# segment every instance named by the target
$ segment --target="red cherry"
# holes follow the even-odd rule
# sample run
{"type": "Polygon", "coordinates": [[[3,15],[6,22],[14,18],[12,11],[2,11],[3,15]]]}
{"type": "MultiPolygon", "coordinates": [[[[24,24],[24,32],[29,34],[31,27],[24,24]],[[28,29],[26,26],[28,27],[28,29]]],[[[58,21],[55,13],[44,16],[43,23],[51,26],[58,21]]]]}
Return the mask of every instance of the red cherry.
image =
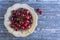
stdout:
{"type": "Polygon", "coordinates": [[[17,21],[16,20],[16,17],[15,19],[12,15],[12,17],[10,17],[10,21],[13,22],[17,21]]]}
{"type": "Polygon", "coordinates": [[[30,19],[30,21],[29,19],[30,23],[31,25],[33,21],[30,19]]]}
{"type": "Polygon", "coordinates": [[[16,14],[16,10],[12,10],[11,12],[13,15],[16,14]]]}
{"type": "Polygon", "coordinates": [[[40,14],[42,14],[42,12],[40,8],[36,9],[36,11],[40,14]]]}
{"type": "Polygon", "coordinates": [[[32,26],[28,25],[27,28],[30,29],[31,27],[32,26]]]}
{"type": "Polygon", "coordinates": [[[29,23],[29,20],[24,21],[27,23],[29,23]]]}
{"type": "Polygon", "coordinates": [[[26,28],[23,26],[21,26],[21,30],[24,30],[26,28]]]}
{"type": "Polygon", "coordinates": [[[27,26],[28,24],[29,23],[25,23],[24,26],[27,26]]]}
{"type": "Polygon", "coordinates": [[[11,23],[10,25],[13,29],[15,27],[14,23],[11,23]]]}
{"type": "Polygon", "coordinates": [[[12,21],[15,19],[11,16],[10,19],[12,21]]]}
{"type": "Polygon", "coordinates": [[[31,18],[29,16],[25,16],[26,20],[27,19],[31,18]]]}
{"type": "Polygon", "coordinates": [[[20,16],[22,14],[20,13],[16,13],[17,16],[20,16]]]}
{"type": "Polygon", "coordinates": [[[21,14],[21,16],[26,16],[23,14],[21,14]]]}
{"type": "Polygon", "coordinates": [[[27,10],[25,12],[27,16],[29,13],[29,11],[27,10]]]}
{"type": "Polygon", "coordinates": [[[21,27],[21,25],[17,23],[15,23],[17,27],[21,27]]]}
{"type": "Polygon", "coordinates": [[[21,26],[19,23],[18,27],[20,28],[21,26]]]}
{"type": "Polygon", "coordinates": [[[16,21],[10,21],[14,23],[16,21]]]}
{"type": "Polygon", "coordinates": [[[24,23],[21,19],[19,23],[22,25],[24,24],[24,23]]]}

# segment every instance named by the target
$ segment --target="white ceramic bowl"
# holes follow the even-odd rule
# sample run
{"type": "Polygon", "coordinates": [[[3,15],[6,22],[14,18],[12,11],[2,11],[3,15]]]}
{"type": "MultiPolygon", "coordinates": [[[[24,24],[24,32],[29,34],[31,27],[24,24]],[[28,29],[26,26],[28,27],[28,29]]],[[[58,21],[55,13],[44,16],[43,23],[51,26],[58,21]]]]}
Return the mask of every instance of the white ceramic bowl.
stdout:
{"type": "Polygon", "coordinates": [[[33,8],[27,5],[28,4],[22,4],[19,3],[15,4],[7,9],[7,11],[5,15],[4,16],[4,24],[9,33],[10,33],[17,37],[25,37],[32,33],[33,33],[33,32],[35,29],[37,25],[38,17],[36,13],[33,8]],[[33,22],[31,28],[27,30],[21,31],[16,31],[12,28],[9,26],[11,22],[10,23],[9,18],[11,15],[11,11],[13,10],[17,10],[19,8],[24,8],[29,10],[30,11],[33,18],[33,22]]]}

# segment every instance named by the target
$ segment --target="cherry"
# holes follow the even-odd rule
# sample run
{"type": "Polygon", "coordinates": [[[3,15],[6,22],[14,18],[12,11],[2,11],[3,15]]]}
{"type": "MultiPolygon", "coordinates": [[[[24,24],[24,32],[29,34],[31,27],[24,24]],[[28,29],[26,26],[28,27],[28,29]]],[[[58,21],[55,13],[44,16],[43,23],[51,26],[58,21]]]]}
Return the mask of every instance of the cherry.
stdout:
{"type": "Polygon", "coordinates": [[[25,12],[27,16],[29,13],[29,11],[27,10],[25,12]]]}
{"type": "Polygon", "coordinates": [[[24,24],[24,23],[21,19],[19,23],[22,25],[24,24]]]}
{"type": "Polygon", "coordinates": [[[14,23],[11,23],[10,25],[13,29],[15,27],[14,23]]]}
{"type": "Polygon", "coordinates": [[[16,22],[15,24],[17,27],[21,27],[21,25],[16,22]]]}
{"type": "Polygon", "coordinates": [[[27,20],[24,22],[28,23],[31,21],[27,20]]]}
{"type": "Polygon", "coordinates": [[[25,21],[24,26],[26,26],[30,23],[26,23],[25,21]]]}
{"type": "Polygon", "coordinates": [[[21,26],[19,23],[18,27],[20,28],[21,26]]]}
{"type": "Polygon", "coordinates": [[[22,14],[20,13],[16,13],[17,16],[20,16],[22,14]]]}
{"type": "Polygon", "coordinates": [[[9,18],[11,22],[15,22],[16,21],[16,17],[12,16],[9,18]]]}
{"type": "Polygon", "coordinates": [[[12,10],[11,12],[14,16],[16,14],[16,10],[12,10]]]}
{"type": "Polygon", "coordinates": [[[11,16],[10,19],[12,21],[15,19],[11,16]]]}
{"type": "Polygon", "coordinates": [[[26,28],[23,26],[21,26],[21,30],[24,30],[26,28]]]}
{"type": "Polygon", "coordinates": [[[31,25],[33,21],[30,19],[30,21],[29,19],[30,23],[31,25]]]}
{"type": "Polygon", "coordinates": [[[36,11],[40,14],[42,14],[42,12],[40,8],[36,9],[36,11]]]}
{"type": "Polygon", "coordinates": [[[30,29],[31,27],[32,26],[28,25],[27,28],[30,29]]]}
{"type": "Polygon", "coordinates": [[[20,15],[24,17],[26,15],[22,14],[20,15]]]}
{"type": "Polygon", "coordinates": [[[27,15],[24,17],[27,19],[31,18],[27,15]]]}

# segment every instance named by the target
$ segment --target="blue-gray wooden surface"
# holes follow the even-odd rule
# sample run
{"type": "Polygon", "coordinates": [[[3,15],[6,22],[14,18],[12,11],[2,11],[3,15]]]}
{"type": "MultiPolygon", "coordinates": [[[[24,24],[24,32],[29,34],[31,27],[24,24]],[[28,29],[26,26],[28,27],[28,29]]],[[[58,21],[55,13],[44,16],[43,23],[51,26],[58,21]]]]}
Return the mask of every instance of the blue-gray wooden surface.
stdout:
{"type": "Polygon", "coordinates": [[[60,40],[60,0],[0,0],[0,40],[60,40]],[[15,37],[9,33],[7,31],[5,27],[4,26],[4,15],[6,12],[7,8],[13,5],[14,4],[16,3],[25,3],[34,8],[34,9],[39,8],[43,11],[43,15],[39,15],[38,13],[38,19],[39,17],[38,21],[38,25],[34,32],[28,36],[23,38],[22,37],[16,38],[18,37],[15,37]]]}

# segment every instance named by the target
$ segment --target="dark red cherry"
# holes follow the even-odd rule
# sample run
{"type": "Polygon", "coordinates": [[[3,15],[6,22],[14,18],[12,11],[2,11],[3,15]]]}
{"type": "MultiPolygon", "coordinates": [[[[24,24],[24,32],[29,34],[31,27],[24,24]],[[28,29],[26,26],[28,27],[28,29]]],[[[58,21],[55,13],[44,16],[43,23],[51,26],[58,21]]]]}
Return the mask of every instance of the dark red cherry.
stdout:
{"type": "Polygon", "coordinates": [[[22,25],[24,24],[24,23],[21,19],[19,23],[22,25]]]}
{"type": "Polygon", "coordinates": [[[27,19],[31,18],[27,15],[27,16],[24,17],[27,19]]]}
{"type": "Polygon", "coordinates": [[[24,26],[26,26],[30,23],[24,23],[24,26]]]}
{"type": "Polygon", "coordinates": [[[24,30],[26,28],[23,26],[21,26],[21,30],[24,30]]]}
{"type": "Polygon", "coordinates": [[[16,22],[15,25],[18,27],[22,26],[20,24],[16,22]]]}
{"type": "Polygon", "coordinates": [[[30,29],[31,27],[32,26],[28,25],[27,28],[30,29]]]}
{"type": "Polygon", "coordinates": [[[29,14],[29,10],[27,10],[25,12],[27,16],[29,14]]]}
{"type": "Polygon", "coordinates": [[[21,16],[21,13],[16,13],[17,16],[21,16]]]}
{"type": "Polygon", "coordinates": [[[12,23],[9,25],[13,28],[16,26],[14,25],[16,24],[12,23]]]}
{"type": "Polygon", "coordinates": [[[24,22],[28,23],[31,21],[27,20],[24,22]]]}
{"type": "Polygon", "coordinates": [[[19,27],[22,27],[20,26],[22,25],[18,24],[19,27]]]}
{"type": "Polygon", "coordinates": [[[11,12],[14,16],[16,14],[16,10],[12,10],[11,12]]]}
{"type": "Polygon", "coordinates": [[[26,15],[22,14],[20,15],[24,17],[26,15]]]}
{"type": "Polygon", "coordinates": [[[30,21],[29,19],[31,25],[33,22],[30,18],[30,21]]]}
{"type": "Polygon", "coordinates": [[[42,12],[40,8],[36,9],[36,11],[40,14],[42,14],[42,12]]]}
{"type": "Polygon", "coordinates": [[[11,16],[10,19],[10,21],[13,21],[14,19],[15,18],[11,16]]]}

